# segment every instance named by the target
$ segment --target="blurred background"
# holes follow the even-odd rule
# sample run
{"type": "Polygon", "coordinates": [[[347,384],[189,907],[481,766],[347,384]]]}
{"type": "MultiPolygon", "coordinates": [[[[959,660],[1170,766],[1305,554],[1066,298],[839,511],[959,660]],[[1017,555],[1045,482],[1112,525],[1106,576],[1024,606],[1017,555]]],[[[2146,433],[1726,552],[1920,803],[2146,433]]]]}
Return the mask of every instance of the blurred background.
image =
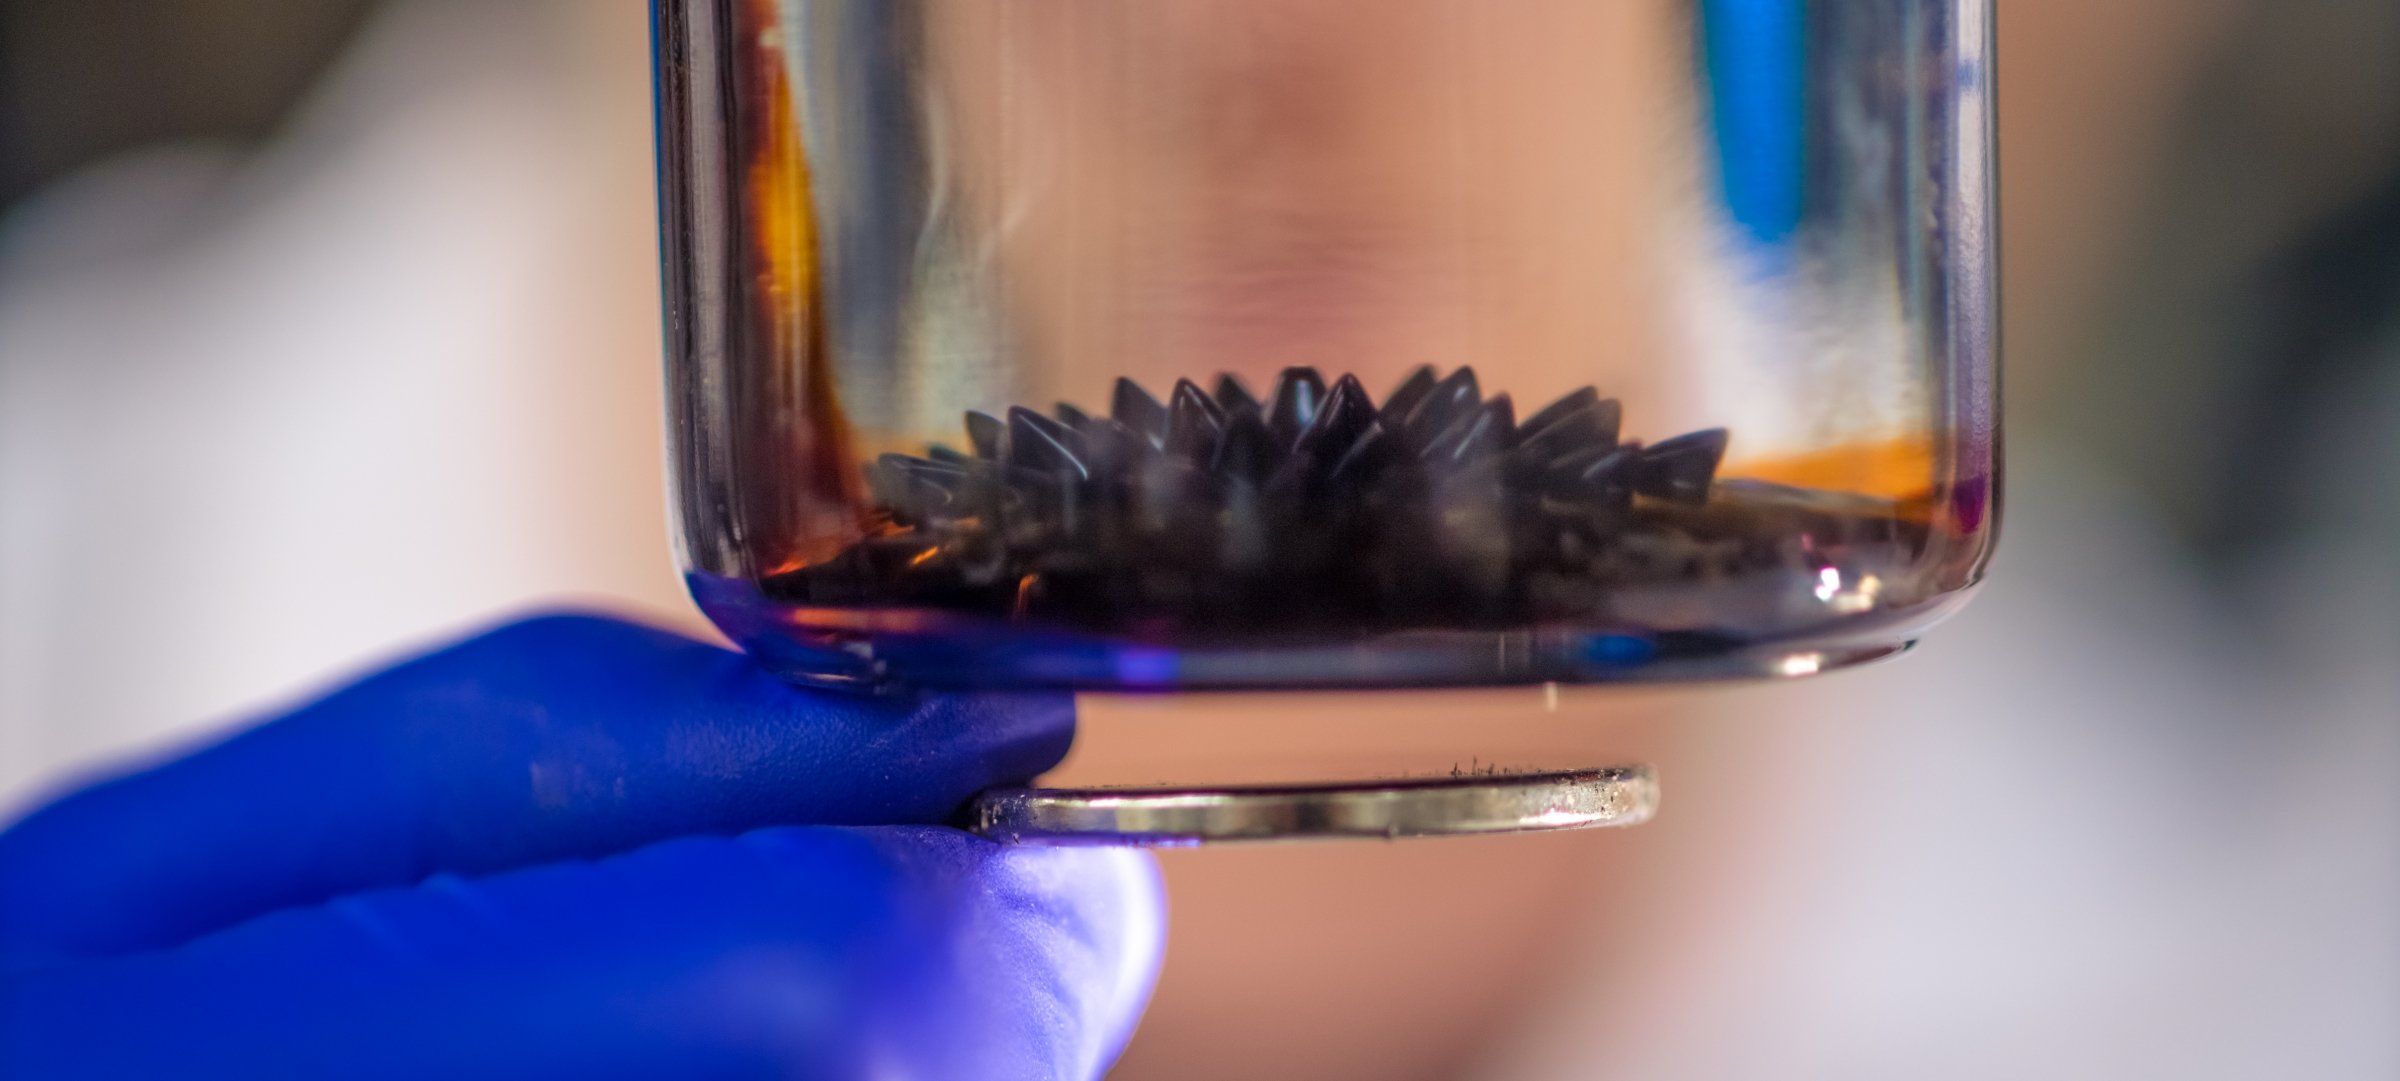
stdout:
{"type": "MultiPolygon", "coordinates": [[[[1530,838],[1169,853],[1173,939],[1155,1003],[1120,1078],[2400,1077],[2400,296],[2400,5],[2384,0],[2007,0],[1999,13],[2010,478],[2007,535],[1983,597],[1902,663],[1788,686],[1610,694],[1599,701],[1612,751],[1658,763],[1669,794],[1661,819],[1638,830],[1530,838]]],[[[16,0],[0,6],[0,804],[16,809],[100,762],[171,750],[416,645],[538,603],[597,602],[705,634],[673,574],[663,522],[646,11],[634,0],[16,0]]],[[[1425,694],[1352,707],[1355,724],[1442,726],[1469,700],[1425,694]]]]}

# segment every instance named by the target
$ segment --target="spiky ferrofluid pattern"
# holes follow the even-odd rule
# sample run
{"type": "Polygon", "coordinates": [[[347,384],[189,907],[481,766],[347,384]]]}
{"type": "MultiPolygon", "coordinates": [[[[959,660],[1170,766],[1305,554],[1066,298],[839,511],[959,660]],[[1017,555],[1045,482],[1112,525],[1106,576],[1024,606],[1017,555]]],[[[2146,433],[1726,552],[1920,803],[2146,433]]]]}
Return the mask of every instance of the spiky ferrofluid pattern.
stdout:
{"type": "Polygon", "coordinates": [[[1713,428],[1645,445],[1619,439],[1620,404],[1585,387],[1520,420],[1508,394],[1484,395],[1473,370],[1419,370],[1379,403],[1349,374],[1328,384],[1314,368],[1291,368],[1262,400],[1229,375],[1209,390],[1181,380],[1164,401],[1122,378],[1106,415],[1060,403],[1050,414],[1012,407],[1004,417],[967,413],[968,453],[937,445],[921,457],[889,453],[867,467],[881,528],[837,558],[776,579],[769,589],[795,603],[926,606],[1128,629],[1307,629],[1318,626],[1432,626],[1592,617],[1612,586],[1721,565],[1741,552],[1659,551],[1692,539],[1657,520],[1662,512],[1706,505],[1728,434],[1713,428]]]}

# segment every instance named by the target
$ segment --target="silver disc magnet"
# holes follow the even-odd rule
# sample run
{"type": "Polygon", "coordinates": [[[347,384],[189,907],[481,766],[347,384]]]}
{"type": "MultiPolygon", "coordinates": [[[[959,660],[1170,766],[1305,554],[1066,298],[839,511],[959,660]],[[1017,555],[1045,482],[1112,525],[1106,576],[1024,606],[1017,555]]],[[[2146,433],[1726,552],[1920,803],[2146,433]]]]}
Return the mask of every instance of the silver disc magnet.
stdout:
{"type": "Polygon", "coordinates": [[[1650,819],[1657,805],[1658,787],[1651,767],[1641,765],[1574,770],[1386,779],[1358,782],[1167,788],[1007,788],[980,793],[970,808],[969,828],[985,837],[1006,843],[1174,846],[1230,841],[1483,835],[1634,825],[1650,819]]]}

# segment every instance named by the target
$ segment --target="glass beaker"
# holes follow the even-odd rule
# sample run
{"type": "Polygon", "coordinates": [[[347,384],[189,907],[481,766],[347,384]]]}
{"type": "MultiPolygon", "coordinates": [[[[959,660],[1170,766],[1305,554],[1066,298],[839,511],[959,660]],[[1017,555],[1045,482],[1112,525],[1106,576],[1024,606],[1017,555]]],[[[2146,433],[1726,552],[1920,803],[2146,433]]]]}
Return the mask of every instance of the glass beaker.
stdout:
{"type": "Polygon", "coordinates": [[[656,0],[672,457],[680,548],[694,597],[729,636],[790,679],[821,685],[1127,690],[1450,686],[1807,674],[1894,653],[1966,597],[1995,535],[1998,489],[1988,0],[656,0]]]}

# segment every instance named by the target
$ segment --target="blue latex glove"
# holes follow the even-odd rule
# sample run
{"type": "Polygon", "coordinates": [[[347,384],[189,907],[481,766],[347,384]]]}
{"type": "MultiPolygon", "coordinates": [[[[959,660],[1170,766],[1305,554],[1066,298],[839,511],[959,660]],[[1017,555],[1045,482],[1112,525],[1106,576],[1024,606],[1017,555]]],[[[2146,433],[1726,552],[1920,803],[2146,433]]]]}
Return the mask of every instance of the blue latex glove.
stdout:
{"type": "Polygon", "coordinates": [[[1063,696],[947,696],[896,702],[809,693],[775,681],[738,654],[595,617],[526,621],[386,671],[199,753],[68,795],[0,834],[0,1077],[819,1078],[1091,1078],[1115,1057],[1146,999],[1162,943],[1161,893],[1149,859],[1125,850],[1004,848],[925,823],[940,822],[978,788],[1028,777],[1057,761],[1072,735],[1071,703],[1063,696]]]}

